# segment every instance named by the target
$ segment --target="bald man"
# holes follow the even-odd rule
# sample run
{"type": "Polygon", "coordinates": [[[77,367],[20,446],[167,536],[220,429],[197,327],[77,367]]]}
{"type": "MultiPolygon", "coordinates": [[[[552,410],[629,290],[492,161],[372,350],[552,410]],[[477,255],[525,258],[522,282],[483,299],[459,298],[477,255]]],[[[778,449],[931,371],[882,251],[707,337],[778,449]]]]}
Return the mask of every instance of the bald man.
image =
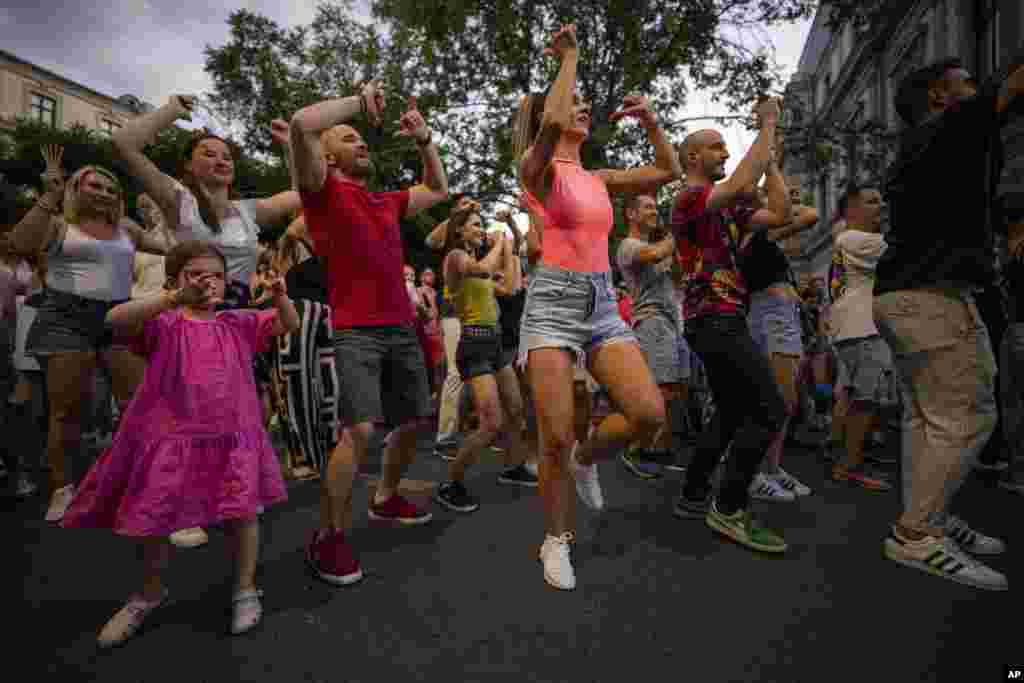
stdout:
{"type": "Polygon", "coordinates": [[[321,579],[340,586],[360,580],[363,574],[344,533],[352,525],[351,502],[355,474],[368,448],[375,423],[385,422],[396,427],[386,442],[382,477],[370,502],[369,517],[404,525],[427,523],[432,516],[404,499],[397,491],[402,470],[413,460],[419,429],[430,429],[432,410],[426,364],[414,326],[413,313],[404,282],[400,222],[448,198],[447,179],[429,128],[412,101],[400,121],[400,134],[413,139],[419,148],[424,171],[423,183],[401,192],[376,193],[367,190],[367,180],[376,170],[360,132],[346,123],[362,111],[374,126],[380,124],[385,99],[378,83],[369,83],[355,96],[322,102],[302,109],[291,120],[292,173],[301,195],[306,222],[318,253],[326,258],[339,388],[338,406],[346,432],[321,472],[324,484],[321,500],[321,527],[307,546],[306,560],[321,579]]]}
{"type": "Polygon", "coordinates": [[[711,426],[702,432],[674,513],[681,518],[703,518],[711,528],[752,549],[777,554],[786,551],[785,539],[756,522],[749,511],[749,489],[768,447],[785,419],[785,405],[766,357],[756,347],[747,324],[747,290],[737,264],[738,247],[747,231],[778,228],[789,221],[791,208],[787,188],[772,153],[779,113],[779,101],[765,98],[754,109],[761,128],[757,138],[730,178],[726,179],[725,166],[730,157],[723,137],[717,130],[700,130],[688,136],[680,147],[681,162],[685,169],[687,186],[676,198],[672,213],[672,226],[681,268],[689,276],[684,305],[686,337],[691,350],[699,355],[718,408],[711,426]],[[729,447],[726,475],[718,496],[712,499],[711,474],[729,447]],[[766,173],[766,207],[755,210],[745,203],[751,198],[751,190],[766,173]]]}

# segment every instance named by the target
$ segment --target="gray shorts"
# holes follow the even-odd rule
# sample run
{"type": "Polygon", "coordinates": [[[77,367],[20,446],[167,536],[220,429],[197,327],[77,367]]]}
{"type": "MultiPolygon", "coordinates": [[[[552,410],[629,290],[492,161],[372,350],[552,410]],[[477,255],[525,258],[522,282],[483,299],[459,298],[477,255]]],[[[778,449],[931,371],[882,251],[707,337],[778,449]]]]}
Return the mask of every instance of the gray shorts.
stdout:
{"type": "Polygon", "coordinates": [[[546,348],[563,348],[573,353],[577,366],[584,367],[591,353],[604,345],[623,342],[636,342],[635,337],[620,316],[611,273],[582,273],[538,265],[531,275],[521,327],[518,363],[525,363],[531,350],[546,348]]]}
{"type": "Polygon", "coordinates": [[[106,314],[118,303],[90,299],[47,288],[40,296],[40,301],[36,308],[36,315],[28,332],[25,344],[26,354],[40,356],[68,352],[94,352],[110,348],[114,341],[111,327],[106,322],[106,314]]]}
{"type": "Polygon", "coordinates": [[[780,354],[798,356],[803,355],[802,328],[797,305],[792,301],[774,294],[763,291],[752,294],[748,318],[748,323],[753,340],[765,355],[780,354]]]}
{"type": "Polygon", "coordinates": [[[892,359],[889,347],[880,336],[875,335],[871,337],[845,340],[834,343],[842,365],[842,385],[849,389],[851,400],[880,404],[886,403],[890,395],[895,391],[894,384],[892,359]]]}
{"type": "Polygon", "coordinates": [[[410,326],[381,326],[341,329],[334,330],[334,345],[336,369],[339,383],[339,418],[345,426],[382,420],[391,426],[399,426],[416,419],[428,417],[432,414],[428,376],[422,350],[415,330],[410,326]]]}
{"type": "Polygon", "coordinates": [[[689,377],[689,355],[683,356],[683,345],[688,352],[685,341],[680,342],[682,336],[676,323],[657,316],[636,322],[633,330],[657,385],[680,383],[689,377]]]}

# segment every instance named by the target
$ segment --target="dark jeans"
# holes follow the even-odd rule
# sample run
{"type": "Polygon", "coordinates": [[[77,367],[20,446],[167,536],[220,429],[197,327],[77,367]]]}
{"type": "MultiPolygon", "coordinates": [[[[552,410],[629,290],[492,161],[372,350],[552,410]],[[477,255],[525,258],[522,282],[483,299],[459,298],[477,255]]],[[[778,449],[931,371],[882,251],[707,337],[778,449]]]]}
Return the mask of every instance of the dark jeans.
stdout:
{"type": "Polygon", "coordinates": [[[710,477],[728,444],[733,444],[726,465],[726,474],[717,499],[717,509],[726,514],[748,507],[749,498],[748,489],[773,438],[781,428],[785,418],[785,405],[767,359],[754,344],[745,317],[738,315],[704,316],[687,322],[687,340],[691,348],[701,359],[718,409],[708,428],[700,434],[694,456],[688,467],[682,495],[691,500],[701,499],[711,491],[710,477]]]}

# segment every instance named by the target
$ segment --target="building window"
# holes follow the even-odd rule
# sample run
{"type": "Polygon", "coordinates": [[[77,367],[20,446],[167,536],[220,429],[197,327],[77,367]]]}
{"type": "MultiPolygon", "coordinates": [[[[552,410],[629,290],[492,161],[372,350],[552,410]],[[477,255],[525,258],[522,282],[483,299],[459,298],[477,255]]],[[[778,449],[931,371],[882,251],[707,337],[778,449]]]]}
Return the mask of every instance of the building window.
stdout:
{"type": "Polygon", "coordinates": [[[53,127],[56,127],[56,99],[36,93],[31,93],[29,117],[32,119],[53,127]]]}
{"type": "Polygon", "coordinates": [[[109,136],[113,135],[114,132],[122,127],[119,123],[106,119],[101,119],[99,127],[101,132],[109,136]]]}

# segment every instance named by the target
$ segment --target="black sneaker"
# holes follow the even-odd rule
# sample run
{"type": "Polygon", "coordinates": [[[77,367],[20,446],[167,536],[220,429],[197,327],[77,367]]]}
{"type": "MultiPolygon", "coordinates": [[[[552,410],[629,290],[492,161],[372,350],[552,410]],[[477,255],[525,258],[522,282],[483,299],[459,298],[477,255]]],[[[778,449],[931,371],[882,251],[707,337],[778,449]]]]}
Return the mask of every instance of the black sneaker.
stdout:
{"type": "Polygon", "coordinates": [[[452,511],[467,513],[475,511],[479,508],[479,504],[476,498],[470,494],[462,482],[454,481],[443,483],[439,488],[434,497],[437,502],[452,511]]]}
{"type": "Polygon", "coordinates": [[[685,519],[704,519],[707,515],[710,509],[710,496],[697,500],[691,500],[685,497],[685,495],[680,495],[675,504],[673,512],[675,517],[685,519]]]}
{"type": "Polygon", "coordinates": [[[498,484],[515,485],[534,488],[538,486],[538,477],[523,465],[518,465],[501,473],[498,478],[498,484]]]}

